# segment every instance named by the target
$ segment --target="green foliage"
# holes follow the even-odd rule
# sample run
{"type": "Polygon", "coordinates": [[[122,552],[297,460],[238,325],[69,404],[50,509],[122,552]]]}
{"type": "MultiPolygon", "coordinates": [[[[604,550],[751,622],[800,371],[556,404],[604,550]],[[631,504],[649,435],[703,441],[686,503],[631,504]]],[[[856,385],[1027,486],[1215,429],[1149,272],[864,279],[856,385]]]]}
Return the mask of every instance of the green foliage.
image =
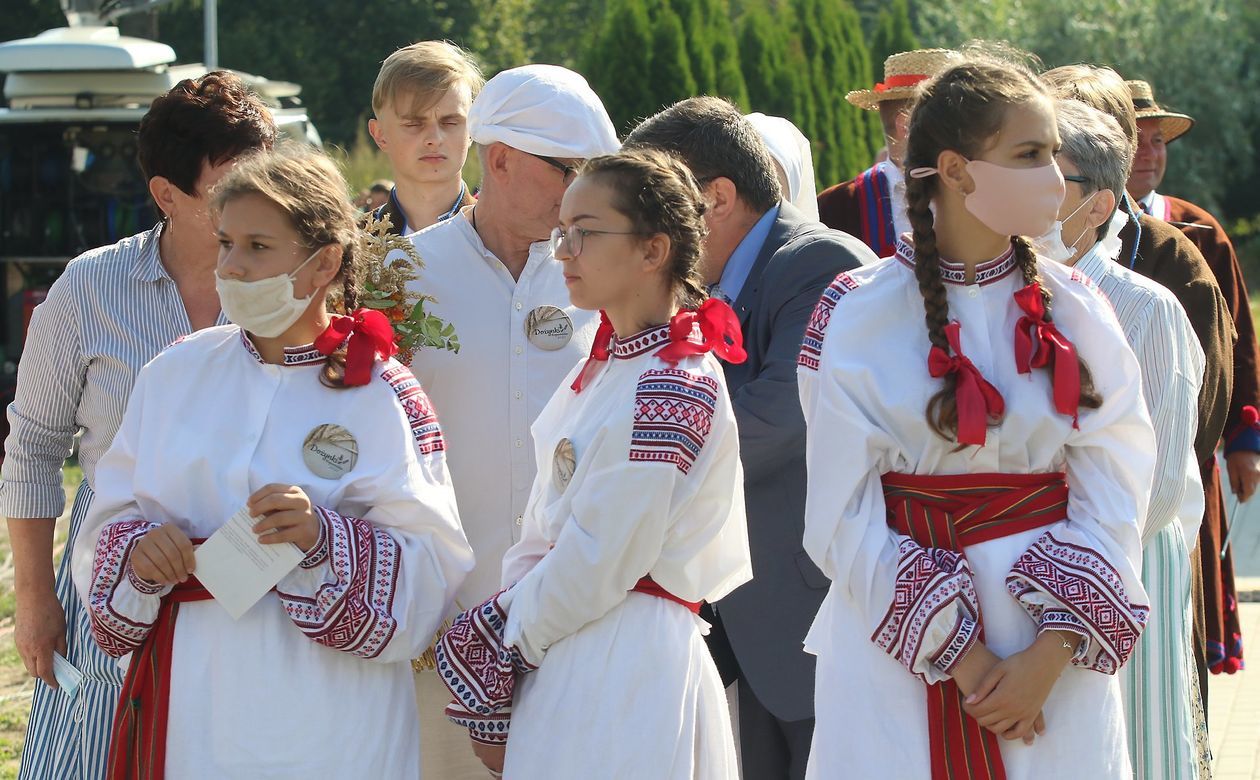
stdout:
{"type": "Polygon", "coordinates": [[[1231,183],[1241,192],[1255,192],[1254,177],[1260,108],[1254,97],[1260,84],[1260,68],[1254,43],[1260,31],[1260,14],[1253,0],[1162,0],[1158,3],[1117,0],[1079,0],[1068,5],[1054,0],[994,0],[980,4],[972,0],[936,0],[916,6],[919,37],[925,46],[956,46],[972,38],[1004,39],[1039,56],[1048,68],[1082,61],[1110,65],[1126,78],[1151,81],[1160,104],[1196,117],[1198,123],[1192,132],[1169,147],[1168,172],[1161,190],[1182,196],[1223,216],[1239,216],[1250,211],[1233,212],[1224,194],[1231,183]]]}
{"type": "Polygon", "coordinates": [[[753,6],[741,20],[739,43],[743,72],[752,108],[770,115],[796,118],[802,122],[803,87],[793,54],[788,27],[783,21],[781,13],[773,14],[763,6],[753,6]]]}
{"type": "Polygon", "coordinates": [[[675,12],[667,6],[657,11],[653,29],[653,40],[649,72],[649,82],[653,89],[654,108],[670,105],[679,100],[696,94],[696,83],[692,75],[686,47],[686,40],[681,21],[675,12]]]}
{"type": "Polygon", "coordinates": [[[921,48],[912,27],[907,0],[893,0],[890,4],[879,11],[873,34],[870,38],[870,60],[872,71],[877,76],[882,75],[884,59],[893,54],[921,48]]]}
{"type": "Polygon", "coordinates": [[[600,32],[588,51],[583,73],[603,101],[615,127],[621,132],[628,130],[637,119],[648,115],[656,109],[655,92],[652,82],[651,57],[653,45],[653,35],[647,11],[641,0],[610,0],[600,32]]]}
{"type": "Polygon", "coordinates": [[[804,98],[813,108],[796,114],[797,124],[814,145],[815,171],[820,187],[848,179],[869,165],[878,143],[878,129],[874,117],[848,104],[843,97],[849,90],[869,87],[872,81],[868,52],[861,38],[859,17],[850,5],[822,0],[790,0],[795,19],[791,34],[800,42],[805,86],[804,98]]]}

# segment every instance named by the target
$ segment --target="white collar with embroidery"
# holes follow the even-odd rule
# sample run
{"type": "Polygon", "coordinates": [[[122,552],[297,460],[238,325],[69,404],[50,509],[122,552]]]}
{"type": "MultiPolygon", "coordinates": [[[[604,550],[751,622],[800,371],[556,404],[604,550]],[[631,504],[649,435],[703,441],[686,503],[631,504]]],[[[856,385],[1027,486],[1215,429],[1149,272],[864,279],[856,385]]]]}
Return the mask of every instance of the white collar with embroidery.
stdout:
{"type": "MultiPolygon", "coordinates": [[[[670,324],[665,324],[648,328],[623,339],[614,335],[611,352],[616,359],[627,359],[639,356],[664,346],[670,343],[670,324]]],[[[705,343],[697,325],[689,336],[689,340],[699,344],[705,343]]]]}
{"type": "MultiPolygon", "coordinates": [[[[1013,244],[1001,255],[991,260],[980,263],[976,266],[974,284],[983,286],[1005,277],[1016,268],[1013,244]]],[[[941,278],[947,283],[966,286],[966,265],[942,257],[939,262],[941,278]]],[[[897,240],[896,258],[912,270],[914,266],[914,249],[906,234],[897,240]]]]}
{"type": "MultiPolygon", "coordinates": [[[[298,366],[315,364],[324,362],[327,358],[312,344],[284,347],[283,366],[298,366]]],[[[241,343],[253,358],[260,364],[267,364],[257,350],[242,327],[239,331],[241,343]]]]}

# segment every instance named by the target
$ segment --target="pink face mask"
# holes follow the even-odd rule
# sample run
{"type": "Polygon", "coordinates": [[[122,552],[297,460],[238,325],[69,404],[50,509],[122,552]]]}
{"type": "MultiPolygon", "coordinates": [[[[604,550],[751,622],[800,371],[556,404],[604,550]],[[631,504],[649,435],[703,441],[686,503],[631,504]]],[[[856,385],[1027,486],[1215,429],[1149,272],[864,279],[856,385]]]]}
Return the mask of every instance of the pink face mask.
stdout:
{"type": "MultiPolygon", "coordinates": [[[[973,191],[964,197],[964,205],[976,218],[996,233],[1003,235],[1041,236],[1052,228],[1065,195],[1065,183],[1056,163],[1034,168],[1009,168],[980,160],[971,160],[966,163],[966,169],[975,184],[973,191]]],[[[921,178],[938,173],[935,168],[916,168],[910,171],[910,177],[921,178]]]]}

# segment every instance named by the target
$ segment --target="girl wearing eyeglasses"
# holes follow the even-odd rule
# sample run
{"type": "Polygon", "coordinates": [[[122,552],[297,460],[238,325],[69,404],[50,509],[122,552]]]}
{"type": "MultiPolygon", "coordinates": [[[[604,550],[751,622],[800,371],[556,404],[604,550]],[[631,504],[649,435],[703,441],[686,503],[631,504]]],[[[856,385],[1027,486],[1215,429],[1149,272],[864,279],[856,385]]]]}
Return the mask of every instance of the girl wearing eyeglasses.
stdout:
{"type": "Polygon", "coordinates": [[[742,361],[738,324],[729,306],[704,298],[696,267],[704,231],[702,193],[682,164],[656,152],[635,151],[592,159],[566,193],[552,239],[574,306],[602,312],[602,323],[589,358],[574,369],[532,427],[539,467],[525,515],[523,537],[504,559],[504,591],[459,619],[439,644],[439,668],[456,697],[447,714],[470,728],[476,750],[491,769],[514,778],[650,777],[655,778],[735,778],[734,743],[722,684],[702,637],[708,627],[697,617],[700,601],[715,601],[751,577],[736,426],[718,358],[742,361]],[[497,659],[474,672],[475,658],[497,659]]]}

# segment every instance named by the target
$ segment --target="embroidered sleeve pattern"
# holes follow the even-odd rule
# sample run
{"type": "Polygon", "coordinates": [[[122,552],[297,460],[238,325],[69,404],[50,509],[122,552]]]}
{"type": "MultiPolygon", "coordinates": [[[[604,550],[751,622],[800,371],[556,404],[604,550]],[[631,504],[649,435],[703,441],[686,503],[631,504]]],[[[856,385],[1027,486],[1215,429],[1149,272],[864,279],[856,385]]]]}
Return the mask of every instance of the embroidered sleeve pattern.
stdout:
{"type": "Polygon", "coordinates": [[[119,657],[129,653],[141,645],[152,626],[152,620],[146,622],[126,616],[116,609],[116,595],[120,586],[130,586],[143,596],[153,597],[153,618],[156,619],[158,596],[164,588],[144,581],[135,575],[130,563],[130,557],[135,545],[144,534],[158,526],[139,518],[110,523],[103,529],[95,550],[92,584],[88,595],[91,626],[94,639],[104,652],[111,657],[119,657]]]}
{"type": "Polygon", "coordinates": [[[690,471],[710,432],[717,402],[718,384],[713,378],[678,369],[647,370],[640,378],[637,387],[629,456],[630,461],[663,462],[673,464],[684,475],[690,471]]]}
{"type": "Polygon", "coordinates": [[[1074,656],[1072,664],[1107,674],[1114,674],[1131,654],[1147,621],[1149,607],[1129,602],[1119,573],[1093,550],[1081,546],[1063,543],[1047,531],[1017,561],[1006,579],[1008,590],[1042,630],[1055,629],[1079,633],[1085,640],[1074,656]]]}
{"type": "Polygon", "coordinates": [[[444,440],[434,408],[418,381],[407,367],[392,363],[383,371],[382,376],[394,391],[408,418],[419,452],[424,455],[445,451],[444,440]]]}
{"type": "Polygon", "coordinates": [[[832,282],[823,293],[815,307],[806,328],[798,358],[798,365],[814,370],[818,369],[826,330],[833,310],[842,296],[857,288],[857,284],[848,273],[841,273],[832,282]]]}
{"type": "Polygon", "coordinates": [[[444,712],[454,723],[468,728],[471,739],[487,744],[505,744],[508,738],[511,706],[517,676],[535,670],[515,648],[506,646],[504,639],[506,613],[499,600],[500,592],[474,609],[461,613],[434,646],[437,670],[454,699],[444,712]]]}
{"type": "Polygon", "coordinates": [[[961,554],[938,548],[923,548],[911,539],[903,539],[899,546],[899,563],[892,604],[871,638],[877,645],[929,685],[949,677],[957,663],[979,638],[979,603],[969,565],[961,554]]]}
{"type": "Polygon", "coordinates": [[[398,584],[401,548],[392,537],[363,519],[343,516],[322,507],[316,507],[324,527],[323,543],[316,546],[303,564],[317,565],[326,559],[333,581],[321,584],[312,596],[276,591],[288,615],[299,629],[316,643],[363,658],[376,658],[389,643],[397,628],[397,620],[392,612],[398,584]]]}

